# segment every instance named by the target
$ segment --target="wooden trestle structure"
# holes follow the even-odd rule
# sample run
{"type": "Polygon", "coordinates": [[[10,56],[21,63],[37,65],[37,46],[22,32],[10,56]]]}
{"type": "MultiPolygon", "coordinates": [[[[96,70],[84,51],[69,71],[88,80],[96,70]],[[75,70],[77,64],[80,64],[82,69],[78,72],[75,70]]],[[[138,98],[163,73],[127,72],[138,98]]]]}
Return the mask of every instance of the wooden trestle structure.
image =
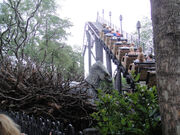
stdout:
{"type": "MultiPolygon", "coordinates": [[[[83,51],[83,55],[84,57],[87,49],[88,48],[88,65],[89,71],[92,64],[92,56],[95,60],[96,61],[100,61],[105,64],[106,64],[107,69],[111,76],[112,76],[112,65],[111,60],[117,67],[117,72],[115,80],[115,89],[116,89],[120,92],[118,93],[122,93],[122,77],[121,75],[126,78],[127,83],[130,84],[131,90],[133,91],[135,87],[134,81],[130,74],[128,72],[124,67],[121,62],[116,55],[117,51],[115,46],[113,50],[111,50],[111,47],[108,47],[107,44],[110,40],[106,39],[104,41],[100,35],[100,31],[97,26],[96,23],[88,22],[85,26],[85,31],[86,37],[84,36],[86,39],[87,45],[84,40],[83,51]],[[103,50],[105,50],[106,58],[106,62],[103,61],[103,50]],[[91,50],[94,45],[95,45],[95,56],[92,51],[93,50],[91,50]]],[[[113,45],[113,41],[111,39],[111,41],[113,45]]]]}

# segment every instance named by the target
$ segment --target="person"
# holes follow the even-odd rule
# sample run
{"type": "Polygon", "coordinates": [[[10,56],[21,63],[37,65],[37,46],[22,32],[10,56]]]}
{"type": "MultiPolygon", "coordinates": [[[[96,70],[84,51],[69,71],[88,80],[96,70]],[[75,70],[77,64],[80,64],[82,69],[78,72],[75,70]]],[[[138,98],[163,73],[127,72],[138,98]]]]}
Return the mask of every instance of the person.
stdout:
{"type": "Polygon", "coordinates": [[[122,36],[121,35],[117,29],[116,31],[116,36],[118,37],[122,36]]]}
{"type": "Polygon", "coordinates": [[[105,24],[103,24],[103,27],[102,32],[104,32],[108,29],[106,27],[108,26],[105,24]]]}
{"type": "Polygon", "coordinates": [[[113,36],[116,36],[116,32],[113,30],[115,29],[111,29],[111,34],[112,32],[113,36]]]}
{"type": "Polygon", "coordinates": [[[105,27],[104,27],[102,31],[104,32],[104,34],[110,33],[111,32],[109,27],[107,26],[105,27]]]}
{"type": "Polygon", "coordinates": [[[135,55],[134,48],[132,45],[130,48],[130,53],[129,51],[128,55],[135,55]]]}
{"type": "Polygon", "coordinates": [[[133,47],[135,46],[134,43],[131,43],[130,46],[133,47]]]}
{"type": "Polygon", "coordinates": [[[19,127],[11,118],[4,114],[0,114],[0,135],[25,135],[21,133],[19,129],[19,127]]]}
{"type": "Polygon", "coordinates": [[[109,37],[113,37],[113,33],[112,32],[111,27],[107,27],[107,29],[104,33],[105,35],[109,37]]]}
{"type": "Polygon", "coordinates": [[[150,54],[147,56],[147,60],[145,61],[150,62],[154,62],[153,56],[154,55],[150,54]]]}
{"type": "Polygon", "coordinates": [[[143,53],[139,53],[137,59],[133,62],[145,62],[144,54],[143,53]]]}
{"type": "Polygon", "coordinates": [[[107,26],[107,24],[104,24],[102,26],[104,30],[107,26]]]}
{"type": "Polygon", "coordinates": [[[138,47],[137,54],[139,54],[143,53],[142,47],[138,47]]]}

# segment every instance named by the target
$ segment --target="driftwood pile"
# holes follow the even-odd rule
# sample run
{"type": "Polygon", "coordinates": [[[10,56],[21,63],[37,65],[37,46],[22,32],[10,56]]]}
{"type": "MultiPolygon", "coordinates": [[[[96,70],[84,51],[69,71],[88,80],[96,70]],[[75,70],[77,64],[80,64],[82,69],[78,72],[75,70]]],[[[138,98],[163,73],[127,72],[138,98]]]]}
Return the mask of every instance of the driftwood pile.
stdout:
{"type": "Polygon", "coordinates": [[[10,63],[6,64],[2,63],[0,66],[0,110],[10,110],[24,112],[27,114],[33,115],[38,117],[40,116],[54,120],[59,120],[65,123],[72,123],[74,127],[80,130],[87,127],[91,125],[91,119],[89,115],[95,110],[95,105],[90,103],[86,100],[88,97],[86,93],[81,92],[74,94],[70,93],[71,89],[76,89],[75,87],[79,89],[88,88],[92,86],[84,82],[76,86],[71,88],[68,81],[64,82],[60,74],[56,73],[50,72],[45,71],[39,68],[31,68],[27,65],[12,66],[10,63]]]}

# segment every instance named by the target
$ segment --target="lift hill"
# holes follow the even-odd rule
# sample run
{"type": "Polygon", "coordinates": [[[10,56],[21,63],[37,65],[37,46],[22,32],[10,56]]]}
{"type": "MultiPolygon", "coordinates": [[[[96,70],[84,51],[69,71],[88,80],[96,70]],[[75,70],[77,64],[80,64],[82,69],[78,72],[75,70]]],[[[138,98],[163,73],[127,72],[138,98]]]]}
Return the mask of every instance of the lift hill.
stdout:
{"type": "MultiPolygon", "coordinates": [[[[106,56],[106,66],[108,70],[112,77],[112,61],[117,67],[117,72],[115,78],[115,88],[121,93],[123,93],[123,91],[134,91],[135,89],[135,84],[134,79],[133,79],[131,74],[132,70],[135,70],[135,74],[140,73],[140,77],[139,81],[144,81],[150,87],[156,84],[155,77],[156,77],[155,66],[155,62],[139,62],[132,64],[137,57],[137,55],[128,55],[128,53],[133,42],[132,39],[126,39],[122,38],[119,40],[112,38],[112,36],[109,36],[102,31],[103,27],[101,23],[97,22],[87,22],[85,25],[85,30],[83,48],[83,55],[85,58],[85,54],[88,47],[88,60],[89,70],[92,64],[92,55],[95,61],[101,60],[99,61],[103,62],[104,58],[103,57],[103,49],[105,52],[106,56]],[[125,79],[130,86],[130,88],[128,89],[122,89],[122,74],[125,79]],[[95,45],[95,56],[93,53],[92,49],[95,45]]],[[[137,49],[137,45],[135,45],[135,52],[137,49]]]]}

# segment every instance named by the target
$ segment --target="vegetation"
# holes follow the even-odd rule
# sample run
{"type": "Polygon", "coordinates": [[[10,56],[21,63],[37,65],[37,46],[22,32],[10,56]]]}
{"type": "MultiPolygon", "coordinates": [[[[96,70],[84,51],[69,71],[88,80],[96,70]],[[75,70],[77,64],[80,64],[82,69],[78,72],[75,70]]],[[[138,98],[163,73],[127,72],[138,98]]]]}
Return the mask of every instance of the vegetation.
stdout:
{"type": "Polygon", "coordinates": [[[0,4],[0,23],[1,27],[0,32],[1,41],[0,48],[1,62],[5,57],[14,56],[17,61],[17,64],[22,65],[22,61],[30,61],[32,65],[38,65],[38,68],[42,68],[53,72],[55,71],[59,72],[63,75],[65,79],[71,78],[76,75],[77,76],[82,75],[82,68],[79,68],[82,62],[80,52],[74,52],[71,46],[66,45],[65,41],[69,34],[65,31],[72,26],[71,22],[66,19],[61,19],[56,13],[56,5],[55,0],[22,0],[24,1],[19,0],[15,1],[10,0],[4,1],[0,4]]]}
{"type": "MultiPolygon", "coordinates": [[[[152,26],[152,22],[148,17],[144,17],[140,22],[141,22],[140,35],[140,39],[141,41],[140,46],[144,47],[143,48],[143,50],[148,51],[154,51],[153,42],[153,35],[152,26]]],[[[137,36],[138,33],[136,32],[134,32],[133,35],[137,36]]]]}
{"type": "Polygon", "coordinates": [[[111,94],[106,94],[101,90],[97,91],[99,92],[99,99],[100,99],[97,103],[98,108],[98,112],[93,113],[92,116],[97,122],[97,127],[103,135],[112,134],[133,135],[160,135],[161,133],[161,121],[159,111],[158,101],[157,96],[157,92],[155,87],[149,89],[148,90],[146,86],[143,86],[137,85],[137,91],[134,93],[129,93],[125,95],[119,95],[119,93],[115,90],[113,90],[111,94]]]}
{"type": "MultiPolygon", "coordinates": [[[[80,130],[87,127],[89,121],[87,119],[90,110],[91,114],[94,109],[93,109],[91,105],[86,105],[85,99],[87,99],[87,95],[83,93],[73,94],[73,95],[68,91],[72,91],[73,87],[70,87],[70,81],[73,80],[80,81],[82,76],[82,59],[79,51],[73,50],[71,46],[68,46],[65,42],[69,34],[66,32],[72,25],[69,20],[60,18],[56,13],[56,5],[55,0],[5,0],[0,3],[0,79],[0,103],[0,109],[10,111],[18,111],[38,117],[44,117],[53,120],[59,120],[66,124],[69,123],[78,124],[74,126],[77,130],[80,130]],[[79,125],[85,126],[83,128],[79,125]]],[[[79,85],[80,90],[82,89],[79,85]]]]}

